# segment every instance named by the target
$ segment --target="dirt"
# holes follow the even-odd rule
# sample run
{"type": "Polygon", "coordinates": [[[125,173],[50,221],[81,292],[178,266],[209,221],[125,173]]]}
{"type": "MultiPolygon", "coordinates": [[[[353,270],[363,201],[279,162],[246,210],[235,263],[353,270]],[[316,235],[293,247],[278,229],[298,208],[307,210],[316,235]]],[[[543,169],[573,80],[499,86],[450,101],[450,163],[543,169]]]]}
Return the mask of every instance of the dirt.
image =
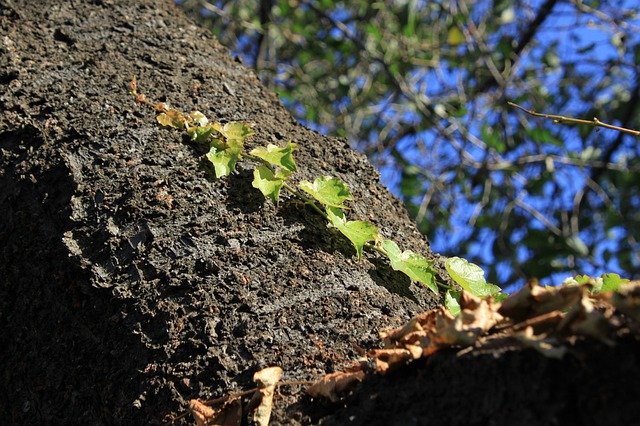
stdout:
{"type": "MultiPolygon", "coordinates": [[[[0,327],[0,418],[10,424],[141,424],[162,422],[184,411],[189,398],[208,398],[251,387],[253,372],[274,364],[284,368],[284,380],[308,380],[351,363],[360,349],[376,345],[378,330],[396,326],[440,301],[426,289],[411,282],[372,253],[356,262],[353,248],[307,207],[286,199],[278,209],[251,186],[251,164],[241,164],[237,174],[217,181],[198,150],[180,132],[158,126],[154,112],[135,103],[127,88],[134,75],[143,94],[187,111],[195,109],[220,122],[239,120],[251,123],[256,133],[248,147],[294,140],[298,145],[299,180],[333,174],[349,184],[355,197],[349,217],[371,220],[404,248],[424,253],[442,270],[442,258],[432,253],[399,202],[379,184],[379,177],[363,156],[352,151],[345,140],[324,137],[298,125],[256,77],[169,1],[139,0],[48,1],[0,0],[1,49],[0,54],[0,327]]],[[[522,418],[522,424],[560,424],[587,405],[594,414],[580,417],[584,424],[606,424],[609,419],[637,420],[638,343],[633,341],[612,348],[583,349],[562,361],[551,361],[528,351],[500,357],[458,358],[450,353],[387,377],[369,381],[338,405],[305,397],[300,387],[279,389],[272,423],[516,424],[510,420],[522,418]]]]}

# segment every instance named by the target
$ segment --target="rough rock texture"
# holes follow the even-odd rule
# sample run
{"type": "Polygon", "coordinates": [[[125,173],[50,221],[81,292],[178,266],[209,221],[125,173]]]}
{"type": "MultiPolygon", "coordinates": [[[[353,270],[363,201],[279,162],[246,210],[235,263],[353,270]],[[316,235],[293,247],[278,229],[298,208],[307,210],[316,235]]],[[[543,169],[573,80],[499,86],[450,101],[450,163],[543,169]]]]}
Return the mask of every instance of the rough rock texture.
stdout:
{"type": "Polygon", "coordinates": [[[0,289],[2,418],[37,423],[72,419],[89,422],[114,418],[129,425],[158,419],[182,409],[186,398],[219,394],[238,385],[250,385],[254,370],[274,363],[284,368],[287,379],[309,379],[354,357],[354,345],[370,345],[380,327],[394,325],[436,302],[427,290],[415,285],[374,256],[356,263],[350,243],[325,226],[323,219],[301,204],[284,201],[278,210],[252,187],[250,163],[229,178],[216,181],[201,154],[179,131],[160,128],[153,112],[135,103],[127,88],[133,75],[148,98],[164,100],[186,111],[196,109],[219,121],[243,120],[252,124],[256,133],[250,146],[295,140],[301,180],[324,174],[338,176],[348,182],[355,196],[353,216],[372,220],[407,248],[429,253],[425,242],[413,226],[399,202],[379,185],[377,174],[362,156],[351,151],[345,141],[323,137],[297,125],[272,94],[263,89],[253,73],[238,63],[202,29],[195,27],[170,1],[2,1],[2,28],[0,120],[0,198],[1,284],[0,289]]]}
{"type": "MultiPolygon", "coordinates": [[[[251,165],[242,165],[236,175],[216,181],[201,154],[179,131],[160,128],[153,112],[135,103],[126,88],[133,75],[148,98],[162,100],[186,111],[196,109],[219,121],[243,120],[252,123],[256,132],[249,147],[293,140],[301,146],[297,154],[301,180],[324,174],[342,177],[355,193],[352,216],[372,220],[404,247],[433,256],[398,201],[379,185],[377,174],[362,156],[351,151],[345,141],[324,137],[298,126],[251,72],[238,63],[202,29],[195,26],[169,1],[137,0],[50,1],[0,0],[0,400],[0,419],[9,424],[141,424],[161,422],[182,411],[188,398],[219,396],[231,390],[249,388],[253,372],[268,365],[281,365],[287,380],[304,380],[344,366],[357,356],[356,348],[374,345],[379,328],[392,327],[438,302],[426,289],[412,284],[374,255],[356,263],[352,247],[303,205],[284,201],[278,210],[251,186],[251,165]]],[[[521,411],[529,424],[561,424],[564,417],[543,416],[546,403],[554,399],[554,388],[576,376],[607,379],[592,363],[617,354],[604,349],[602,357],[578,362],[575,357],[555,364],[529,352],[501,358],[458,358],[444,354],[421,366],[366,384],[349,399],[335,406],[301,396],[300,388],[283,389],[276,397],[274,423],[326,423],[513,424],[521,411]],[[487,389],[487,393],[481,403],[469,401],[487,389]]],[[[618,405],[637,397],[638,360],[637,343],[628,344],[634,349],[621,352],[625,377],[615,401],[606,396],[582,401],[604,411],[584,419],[584,423],[608,424],[599,420],[616,411],[625,422],[638,408],[618,409],[618,405]]],[[[563,416],[575,412],[579,405],[567,403],[563,416]]],[[[582,381],[573,388],[576,392],[597,382],[582,381]]]]}

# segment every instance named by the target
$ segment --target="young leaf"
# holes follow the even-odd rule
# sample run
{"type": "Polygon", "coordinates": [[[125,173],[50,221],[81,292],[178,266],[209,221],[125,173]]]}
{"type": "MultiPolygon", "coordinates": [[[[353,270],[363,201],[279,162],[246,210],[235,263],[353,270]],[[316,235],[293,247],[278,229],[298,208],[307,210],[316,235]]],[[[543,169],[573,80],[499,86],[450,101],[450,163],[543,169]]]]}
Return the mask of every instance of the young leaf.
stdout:
{"type": "Polygon", "coordinates": [[[508,298],[509,296],[509,294],[501,292],[497,293],[492,295],[495,302],[501,302],[508,298]]]}
{"type": "Polygon", "coordinates": [[[192,141],[199,143],[203,143],[208,141],[210,137],[215,130],[214,125],[205,125],[201,126],[192,126],[187,128],[187,132],[190,137],[192,141]]]}
{"type": "Polygon", "coordinates": [[[239,122],[230,122],[223,125],[216,123],[214,125],[215,130],[222,134],[230,145],[234,145],[238,141],[241,146],[245,139],[255,133],[252,130],[247,124],[239,122]]]}
{"type": "Polygon", "coordinates": [[[465,290],[474,295],[480,297],[484,297],[491,296],[500,292],[500,287],[487,283],[484,277],[484,272],[480,267],[461,258],[457,257],[450,257],[445,262],[445,267],[451,278],[465,290]]]}
{"type": "Polygon", "coordinates": [[[263,165],[258,167],[254,170],[254,179],[252,183],[252,187],[259,189],[265,197],[272,199],[274,203],[278,204],[280,190],[284,181],[276,175],[267,167],[263,165]]]}
{"type": "Polygon", "coordinates": [[[433,268],[433,262],[428,260],[424,257],[409,250],[402,252],[396,243],[391,240],[383,240],[380,245],[386,253],[391,263],[391,267],[395,270],[401,271],[414,281],[419,282],[426,286],[436,294],[438,294],[438,290],[435,281],[435,272],[433,268]]]}
{"type": "Polygon", "coordinates": [[[249,153],[252,155],[260,158],[275,166],[277,166],[292,172],[296,172],[296,165],[292,153],[296,149],[297,145],[289,141],[286,147],[281,148],[270,143],[266,148],[260,147],[254,149],[249,153]]]}
{"type": "Polygon", "coordinates": [[[458,316],[461,310],[459,303],[460,293],[454,291],[448,290],[445,295],[445,299],[444,304],[446,309],[454,316],[458,316]]]}
{"type": "Polygon", "coordinates": [[[348,200],[352,200],[351,194],[347,185],[338,178],[325,176],[314,179],[313,184],[305,180],[300,182],[298,187],[309,194],[324,206],[342,209],[346,208],[344,202],[348,200]]]}
{"type": "Polygon", "coordinates": [[[178,129],[183,129],[188,119],[183,113],[174,109],[170,109],[158,115],[156,119],[158,123],[164,126],[172,127],[178,129]]]}
{"type": "Polygon", "coordinates": [[[225,149],[218,148],[220,147],[219,141],[213,140],[217,142],[212,142],[210,150],[206,155],[207,159],[213,164],[217,179],[228,175],[235,170],[236,163],[241,157],[242,150],[235,147],[229,147],[225,149]]]}
{"type": "Polygon", "coordinates": [[[611,291],[616,292],[620,291],[620,286],[630,281],[627,279],[622,279],[618,274],[612,273],[607,273],[602,275],[602,284],[601,291],[604,292],[611,291]]]}
{"type": "Polygon", "coordinates": [[[199,111],[192,111],[189,115],[189,117],[192,123],[194,123],[198,126],[203,127],[201,126],[206,126],[209,122],[208,118],[202,113],[199,111]]]}
{"type": "Polygon", "coordinates": [[[330,222],[337,229],[352,242],[356,250],[358,259],[362,258],[362,253],[364,244],[370,241],[374,241],[378,235],[378,230],[376,226],[369,222],[363,221],[347,221],[343,211],[337,208],[331,207],[327,207],[326,211],[330,222]]]}

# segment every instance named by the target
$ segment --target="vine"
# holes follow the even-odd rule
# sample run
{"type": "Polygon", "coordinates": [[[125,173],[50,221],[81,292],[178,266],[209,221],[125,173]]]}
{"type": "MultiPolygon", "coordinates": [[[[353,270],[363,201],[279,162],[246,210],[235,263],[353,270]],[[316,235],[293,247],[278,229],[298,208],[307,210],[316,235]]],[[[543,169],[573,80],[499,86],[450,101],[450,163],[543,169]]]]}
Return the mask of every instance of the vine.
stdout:
{"type": "MultiPolygon", "coordinates": [[[[361,259],[365,248],[385,256],[394,270],[402,272],[413,281],[421,283],[435,294],[440,296],[439,287],[446,291],[444,301],[447,308],[454,314],[459,313],[460,294],[446,284],[437,281],[432,261],[421,255],[410,250],[402,250],[394,240],[385,239],[372,222],[348,219],[346,202],[354,200],[347,184],[338,178],[329,176],[316,177],[313,182],[303,180],[293,186],[291,178],[298,169],[293,155],[298,146],[290,141],[283,147],[271,144],[245,152],[244,141],[254,134],[249,125],[241,122],[229,122],[225,124],[210,122],[204,114],[198,111],[193,111],[187,114],[162,102],[154,103],[138,92],[137,81],[133,79],[129,87],[137,102],[153,108],[158,114],[156,118],[160,125],[186,131],[192,141],[209,146],[206,157],[212,165],[217,179],[227,176],[236,170],[237,163],[246,158],[257,164],[253,172],[252,186],[260,191],[264,197],[271,200],[278,207],[282,190],[310,207],[327,221],[327,225],[336,229],[351,242],[355,249],[357,258],[361,259]]],[[[464,290],[478,297],[492,297],[501,299],[505,296],[496,285],[487,283],[482,268],[458,257],[450,257],[445,262],[446,270],[454,281],[464,290]]]]}

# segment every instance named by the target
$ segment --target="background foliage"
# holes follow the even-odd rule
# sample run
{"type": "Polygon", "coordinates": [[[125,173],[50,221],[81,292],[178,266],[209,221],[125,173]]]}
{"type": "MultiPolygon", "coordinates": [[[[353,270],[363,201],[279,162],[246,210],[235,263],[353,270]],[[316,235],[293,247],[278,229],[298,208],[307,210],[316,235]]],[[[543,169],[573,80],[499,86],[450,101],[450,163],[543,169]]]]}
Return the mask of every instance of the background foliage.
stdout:
{"type": "Polygon", "coordinates": [[[346,137],[381,170],[384,183],[400,196],[435,250],[449,256],[463,256],[489,270],[489,279],[506,287],[530,277],[549,278],[556,283],[568,274],[614,272],[630,277],[640,270],[639,242],[640,220],[640,139],[613,131],[582,127],[571,127],[528,116],[506,105],[507,100],[547,113],[593,118],[631,128],[640,128],[640,22],[635,1],[609,1],[553,0],[539,1],[301,0],[182,0],[181,5],[206,20],[220,40],[257,71],[263,81],[273,89],[298,119],[322,132],[346,137]]]}

